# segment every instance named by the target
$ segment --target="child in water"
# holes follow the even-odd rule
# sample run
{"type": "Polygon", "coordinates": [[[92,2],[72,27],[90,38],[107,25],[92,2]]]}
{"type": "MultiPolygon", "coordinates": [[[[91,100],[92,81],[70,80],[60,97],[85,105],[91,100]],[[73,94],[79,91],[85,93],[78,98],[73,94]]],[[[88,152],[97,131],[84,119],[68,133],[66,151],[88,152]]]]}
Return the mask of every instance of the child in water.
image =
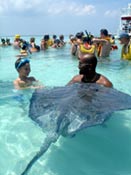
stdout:
{"type": "Polygon", "coordinates": [[[31,72],[30,64],[30,60],[27,58],[18,58],[15,63],[15,67],[18,72],[19,76],[15,81],[14,79],[14,85],[16,89],[32,88],[40,88],[38,81],[33,77],[29,77],[29,73],[31,72]]]}

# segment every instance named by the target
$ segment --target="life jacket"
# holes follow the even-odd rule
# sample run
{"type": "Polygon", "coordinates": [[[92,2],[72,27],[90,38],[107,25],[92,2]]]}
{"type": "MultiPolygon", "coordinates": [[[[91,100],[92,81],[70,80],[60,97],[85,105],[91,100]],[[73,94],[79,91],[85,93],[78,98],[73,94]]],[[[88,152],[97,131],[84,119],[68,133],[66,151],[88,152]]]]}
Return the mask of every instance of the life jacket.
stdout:
{"type": "Polygon", "coordinates": [[[83,46],[85,45],[81,44],[80,43],[79,48],[82,53],[86,53],[93,54],[95,53],[95,46],[93,45],[83,46]],[[89,49],[87,48],[90,47],[89,49]]]}
{"type": "Polygon", "coordinates": [[[131,60],[131,42],[128,42],[130,43],[126,46],[123,46],[122,49],[121,55],[122,59],[127,60],[131,60]]]}
{"type": "Polygon", "coordinates": [[[53,44],[53,40],[51,39],[50,38],[47,42],[47,46],[52,46],[53,44]]]}

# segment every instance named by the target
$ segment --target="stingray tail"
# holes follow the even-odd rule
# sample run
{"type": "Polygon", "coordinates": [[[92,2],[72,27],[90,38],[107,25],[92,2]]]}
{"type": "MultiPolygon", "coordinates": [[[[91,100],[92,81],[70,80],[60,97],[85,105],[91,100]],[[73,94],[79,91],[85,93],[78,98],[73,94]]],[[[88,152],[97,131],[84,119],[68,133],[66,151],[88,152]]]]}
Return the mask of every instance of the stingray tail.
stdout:
{"type": "Polygon", "coordinates": [[[57,142],[56,141],[58,137],[58,136],[53,137],[52,135],[52,137],[48,138],[50,137],[46,137],[45,141],[41,148],[40,149],[38,153],[37,151],[37,153],[31,160],[27,165],[25,169],[21,174],[22,175],[27,175],[29,171],[35,162],[45,153],[53,142],[57,142]]]}

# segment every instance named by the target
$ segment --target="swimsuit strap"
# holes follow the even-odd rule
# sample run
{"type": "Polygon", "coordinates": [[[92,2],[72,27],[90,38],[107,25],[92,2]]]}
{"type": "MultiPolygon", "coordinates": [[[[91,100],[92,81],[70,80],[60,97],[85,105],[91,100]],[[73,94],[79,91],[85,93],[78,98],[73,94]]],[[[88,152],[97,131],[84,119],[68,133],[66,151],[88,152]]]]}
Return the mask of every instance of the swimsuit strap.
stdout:
{"type": "Polygon", "coordinates": [[[85,74],[83,77],[81,81],[85,83],[96,83],[96,81],[98,81],[101,75],[101,74],[96,73],[94,77],[91,79],[89,79],[85,74]]]}

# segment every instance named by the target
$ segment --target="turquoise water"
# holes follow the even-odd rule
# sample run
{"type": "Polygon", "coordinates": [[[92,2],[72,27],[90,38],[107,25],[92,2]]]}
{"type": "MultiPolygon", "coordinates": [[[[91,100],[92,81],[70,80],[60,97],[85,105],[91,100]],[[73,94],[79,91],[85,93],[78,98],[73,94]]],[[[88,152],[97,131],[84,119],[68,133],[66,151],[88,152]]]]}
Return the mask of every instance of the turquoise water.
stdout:
{"type": "MultiPolygon", "coordinates": [[[[117,112],[113,113],[111,118],[103,125],[88,128],[80,132],[74,138],[68,138],[60,137],[57,142],[51,146],[48,150],[33,166],[28,175],[131,175],[131,147],[130,149],[131,141],[131,110],[127,110],[125,111],[117,112]]],[[[43,142],[45,136],[42,130],[28,117],[29,101],[32,94],[33,90],[18,91],[14,89],[12,84],[13,80],[17,78],[17,73],[14,67],[15,57],[19,52],[11,47],[0,47],[0,126],[0,175],[19,175],[23,171],[27,164],[39,149],[43,142]]],[[[35,53],[31,55],[31,74],[39,80],[46,86],[64,86],[74,75],[78,73],[78,60],[70,55],[70,46],[68,43],[64,48],[57,50],[51,48],[45,52],[35,53]]],[[[105,75],[113,82],[114,88],[131,95],[130,86],[131,88],[131,62],[120,60],[120,53],[121,47],[117,42],[119,50],[112,51],[109,59],[99,61],[97,71],[105,75]]],[[[37,43],[39,43],[41,37],[37,37],[37,43]]]]}

